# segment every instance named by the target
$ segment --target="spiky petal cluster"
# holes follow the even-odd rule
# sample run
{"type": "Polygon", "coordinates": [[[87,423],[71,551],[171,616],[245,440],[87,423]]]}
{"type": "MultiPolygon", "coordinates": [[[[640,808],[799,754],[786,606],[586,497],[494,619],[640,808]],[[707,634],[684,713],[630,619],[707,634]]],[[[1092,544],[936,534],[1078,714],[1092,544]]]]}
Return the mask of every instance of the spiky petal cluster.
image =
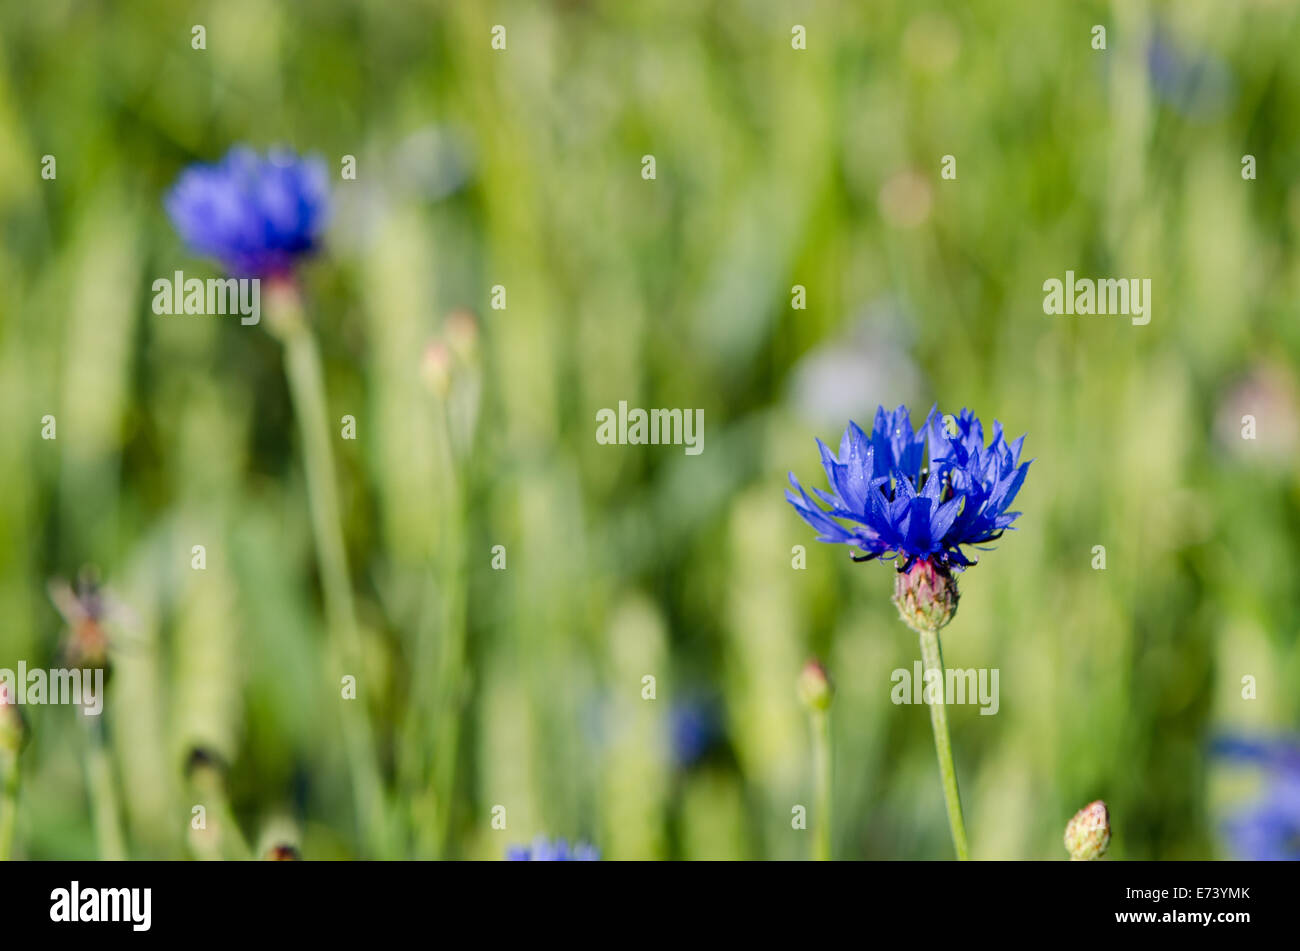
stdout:
{"type": "Polygon", "coordinates": [[[303,158],[287,151],[276,150],[263,157],[245,147],[236,147],[217,163],[194,165],[185,170],[165,199],[165,207],[179,235],[195,253],[218,259],[233,276],[268,278],[288,274],[297,260],[315,248],[328,213],[328,175],[323,161],[303,158]]]}
{"type": "Polygon", "coordinates": [[[821,458],[831,492],[812,488],[815,497],[830,508],[823,508],[812,499],[791,472],[790,480],[797,493],[787,490],[787,499],[823,542],[847,544],[861,552],[854,559],[901,558],[904,571],[920,558],[944,569],[960,569],[975,563],[961,548],[994,541],[1021,513],[1006,511],[1022,485],[1030,463],[1019,462],[1024,436],[1007,443],[1000,423],[994,421],[991,441],[985,446],[982,422],[966,408],[947,425],[935,408],[915,431],[903,405],[891,413],[878,408],[870,435],[851,421],[842,437],[838,456],[818,439],[821,458]]]}

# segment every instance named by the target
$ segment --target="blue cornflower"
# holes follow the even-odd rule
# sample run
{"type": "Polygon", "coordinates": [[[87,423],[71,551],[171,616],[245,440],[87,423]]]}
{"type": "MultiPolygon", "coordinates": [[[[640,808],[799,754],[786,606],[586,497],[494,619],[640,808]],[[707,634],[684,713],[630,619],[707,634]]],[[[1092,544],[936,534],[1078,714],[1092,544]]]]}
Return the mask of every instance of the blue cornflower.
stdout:
{"type": "Polygon", "coordinates": [[[1151,85],[1157,97],[1185,116],[1193,118],[1208,118],[1224,110],[1234,93],[1234,80],[1231,72],[1224,62],[1209,52],[1197,51],[1188,52],[1178,46],[1163,28],[1158,26],[1152,32],[1147,49],[1147,69],[1151,85]]]}
{"type": "Polygon", "coordinates": [[[699,763],[723,738],[722,724],[715,704],[709,699],[691,698],[672,707],[669,716],[669,736],[672,759],[676,766],[685,769],[699,763]]]}
{"type": "Polygon", "coordinates": [[[1223,825],[1232,852],[1240,859],[1260,861],[1300,860],[1300,746],[1286,741],[1253,741],[1236,738],[1224,738],[1215,743],[1215,752],[1223,758],[1246,762],[1262,769],[1265,775],[1265,791],[1260,799],[1230,817],[1223,825]]]}
{"type": "Polygon", "coordinates": [[[900,406],[891,413],[878,408],[870,435],[852,421],[842,436],[838,457],[818,439],[822,463],[832,491],[811,490],[829,509],[817,505],[792,474],[788,477],[799,495],[787,490],[786,497],[803,519],[819,532],[818,541],[847,544],[861,552],[853,558],[862,561],[883,557],[901,559],[900,573],[921,560],[943,571],[963,568],[974,563],[960,547],[995,541],[1020,513],[1006,511],[1023,483],[1029,464],[1019,462],[1023,436],[1007,444],[1000,423],[994,421],[991,440],[986,447],[982,423],[971,411],[963,409],[950,432],[936,409],[932,409],[923,425],[914,430],[906,407],[900,406]]]}
{"type": "Polygon", "coordinates": [[[288,274],[299,257],[315,249],[328,214],[328,178],[325,164],[320,159],[305,159],[285,150],[272,150],[265,158],[245,147],[235,147],[219,163],[193,165],[184,171],[165,199],[165,207],[179,235],[195,253],[216,258],[230,274],[241,277],[274,277],[288,274]]]}
{"type": "Polygon", "coordinates": [[[596,861],[600,859],[599,851],[589,844],[577,843],[571,848],[565,839],[559,839],[552,842],[544,836],[537,836],[531,846],[511,846],[507,848],[506,857],[507,861],[596,861]]]}

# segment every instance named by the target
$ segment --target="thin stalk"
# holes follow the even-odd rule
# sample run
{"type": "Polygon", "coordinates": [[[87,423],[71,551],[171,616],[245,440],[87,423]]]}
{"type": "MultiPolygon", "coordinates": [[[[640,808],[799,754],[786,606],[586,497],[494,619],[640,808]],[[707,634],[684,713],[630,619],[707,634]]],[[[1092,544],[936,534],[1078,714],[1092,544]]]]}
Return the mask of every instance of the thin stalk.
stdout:
{"type": "Polygon", "coordinates": [[[0,804],[0,861],[8,861],[11,857],[15,831],[19,789],[21,781],[20,757],[16,752],[4,757],[7,766],[4,779],[3,800],[0,804]]]}
{"type": "Polygon", "coordinates": [[[438,740],[433,751],[434,763],[433,787],[440,812],[435,838],[435,854],[446,859],[447,842],[452,830],[453,807],[465,682],[466,626],[464,584],[464,537],[465,527],[463,485],[451,438],[447,407],[442,405],[438,414],[441,443],[447,463],[446,522],[439,571],[442,625],[441,656],[438,670],[435,724],[438,740]]]}
{"type": "MultiPolygon", "coordinates": [[[[925,694],[930,707],[931,721],[952,839],[958,859],[964,861],[969,859],[968,845],[947,724],[944,691],[944,670],[939,635],[936,630],[924,630],[919,633],[924,668],[927,673],[932,670],[938,671],[939,702],[928,701],[928,689],[925,694]]],[[[927,681],[934,679],[927,676],[927,681]]]]}
{"type": "Polygon", "coordinates": [[[418,855],[448,858],[461,726],[460,716],[465,694],[466,626],[464,580],[464,547],[465,527],[460,460],[456,457],[452,443],[445,400],[440,398],[434,414],[434,433],[438,456],[446,461],[442,476],[430,489],[442,502],[443,519],[438,535],[438,548],[429,587],[436,601],[436,639],[428,629],[420,630],[415,665],[421,676],[431,676],[432,690],[419,692],[406,712],[403,727],[403,786],[410,790],[411,818],[416,830],[418,855]],[[422,764],[419,782],[411,773],[416,763],[422,764]]]}
{"type": "Polygon", "coordinates": [[[101,860],[120,861],[127,858],[124,837],[120,824],[120,814],[111,762],[107,748],[104,728],[100,716],[92,717],[79,712],[84,724],[86,738],[85,751],[85,767],[91,802],[98,853],[101,860]]]}
{"type": "MultiPolygon", "coordinates": [[[[361,677],[363,658],[348,569],[335,476],[322,369],[315,339],[303,316],[300,298],[295,288],[279,287],[272,294],[272,327],[284,343],[286,372],[301,436],[311,519],[324,596],[332,659],[338,666],[338,673],[361,677]]],[[[343,738],[359,822],[365,839],[380,857],[387,857],[389,844],[383,788],[372,736],[364,714],[345,707],[343,714],[343,738]]]]}
{"type": "Polygon", "coordinates": [[[828,711],[815,710],[811,713],[813,764],[815,790],[814,859],[818,861],[829,861],[831,857],[831,837],[832,823],[831,800],[831,763],[830,718],[828,711]]]}

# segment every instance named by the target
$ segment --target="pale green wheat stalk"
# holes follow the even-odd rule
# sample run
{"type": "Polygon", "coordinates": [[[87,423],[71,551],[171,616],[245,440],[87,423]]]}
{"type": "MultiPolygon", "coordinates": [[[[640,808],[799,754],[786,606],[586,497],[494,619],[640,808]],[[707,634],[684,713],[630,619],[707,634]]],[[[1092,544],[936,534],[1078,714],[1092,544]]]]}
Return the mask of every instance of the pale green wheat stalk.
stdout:
{"type": "Polygon", "coordinates": [[[85,739],[84,750],[84,761],[93,817],[98,853],[101,860],[120,861],[126,859],[126,847],[121,825],[120,810],[111,759],[107,748],[104,725],[100,716],[93,717],[78,711],[83,722],[85,739]]]}
{"type": "MultiPolygon", "coordinates": [[[[270,326],[284,344],[286,374],[299,424],[312,525],[322,583],[330,639],[329,650],[332,671],[359,677],[363,668],[363,652],[355,612],[336,488],[322,369],[315,339],[304,317],[301,298],[296,287],[281,284],[270,292],[270,326]]],[[[387,857],[391,846],[382,781],[370,727],[364,714],[345,707],[342,712],[343,737],[360,826],[365,839],[380,857],[387,857]]]]}
{"type": "Polygon", "coordinates": [[[18,798],[21,782],[21,769],[19,755],[15,752],[3,756],[5,767],[3,793],[0,802],[0,861],[7,861],[11,858],[16,824],[18,798]]]}

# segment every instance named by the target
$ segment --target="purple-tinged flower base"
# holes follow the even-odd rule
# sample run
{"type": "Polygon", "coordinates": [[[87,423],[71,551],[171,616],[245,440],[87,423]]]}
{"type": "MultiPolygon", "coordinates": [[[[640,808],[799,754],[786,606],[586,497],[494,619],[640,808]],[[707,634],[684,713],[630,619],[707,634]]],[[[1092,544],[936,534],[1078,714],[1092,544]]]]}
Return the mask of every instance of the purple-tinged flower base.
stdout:
{"type": "Polygon", "coordinates": [[[997,539],[1021,513],[1006,511],[1022,485],[1030,463],[1019,462],[1024,436],[1007,444],[1000,423],[994,421],[991,441],[985,446],[982,423],[972,412],[963,408],[951,434],[935,408],[915,431],[904,405],[890,413],[878,408],[870,435],[851,421],[842,437],[838,457],[818,439],[822,463],[831,491],[811,490],[826,509],[813,500],[791,472],[789,478],[798,495],[788,490],[785,497],[823,542],[845,544],[858,550],[855,560],[898,557],[900,572],[922,559],[943,570],[959,570],[974,563],[961,546],[977,546],[997,539]]]}
{"type": "Polygon", "coordinates": [[[955,614],[959,601],[958,587],[952,572],[928,559],[916,559],[910,567],[896,573],[893,601],[903,621],[914,631],[938,631],[949,623],[955,614]]]}
{"type": "Polygon", "coordinates": [[[163,202],[177,232],[194,253],[218,259],[229,274],[239,277],[275,277],[289,274],[299,258],[315,249],[328,214],[328,173],[322,160],[300,158],[291,152],[279,150],[262,157],[246,147],[236,147],[217,163],[192,165],[184,171],[163,202]]]}

